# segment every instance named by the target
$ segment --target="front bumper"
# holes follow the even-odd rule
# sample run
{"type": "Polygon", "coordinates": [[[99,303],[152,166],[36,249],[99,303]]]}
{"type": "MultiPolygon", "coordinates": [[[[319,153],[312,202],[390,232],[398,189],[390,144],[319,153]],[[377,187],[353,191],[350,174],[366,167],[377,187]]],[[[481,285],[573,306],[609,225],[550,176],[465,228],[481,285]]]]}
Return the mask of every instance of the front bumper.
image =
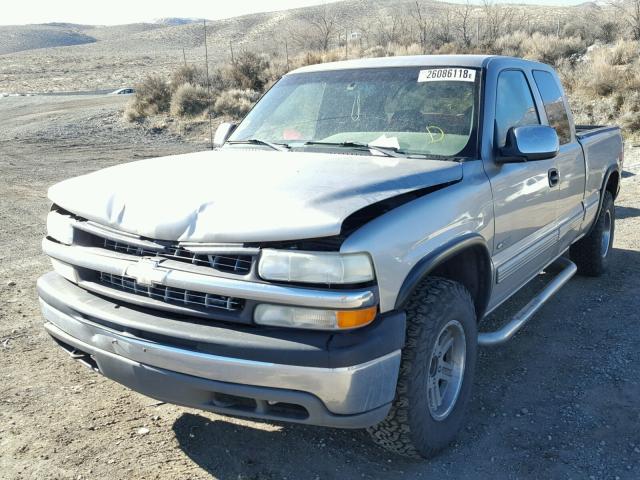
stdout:
{"type": "Polygon", "coordinates": [[[360,428],[375,424],[386,416],[395,393],[403,336],[385,334],[385,327],[404,328],[404,314],[383,320],[366,332],[375,339],[363,338],[356,345],[348,340],[347,334],[330,335],[324,345],[311,335],[292,332],[290,338],[271,334],[266,337],[256,337],[255,333],[225,326],[221,327],[158,316],[161,312],[145,310],[117,303],[88,292],[54,273],[49,273],[38,279],[38,291],[47,332],[73,356],[115,381],[149,396],[172,403],[227,414],[348,428],[360,428]],[[330,351],[323,351],[331,344],[335,345],[333,358],[330,351]],[[349,358],[358,359],[358,363],[343,365],[349,358]],[[177,336],[166,335],[172,327],[177,336]],[[269,349],[261,345],[261,341],[267,342],[269,349]],[[318,362],[330,365],[322,368],[318,362]],[[382,344],[377,337],[386,339],[382,344]]]}

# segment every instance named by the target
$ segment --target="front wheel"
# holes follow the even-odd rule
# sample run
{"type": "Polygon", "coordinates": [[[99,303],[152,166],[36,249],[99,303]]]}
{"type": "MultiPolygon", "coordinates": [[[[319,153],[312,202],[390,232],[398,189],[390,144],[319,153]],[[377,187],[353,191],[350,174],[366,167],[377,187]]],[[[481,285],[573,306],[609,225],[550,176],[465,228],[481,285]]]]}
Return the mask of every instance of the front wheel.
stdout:
{"type": "Polygon", "coordinates": [[[452,442],[462,425],[468,401],[470,397],[477,355],[477,324],[474,304],[468,291],[459,283],[441,278],[432,277],[424,280],[411,298],[407,307],[407,338],[403,351],[395,398],[387,418],[368,430],[374,441],[385,449],[407,456],[429,458],[452,442]]]}

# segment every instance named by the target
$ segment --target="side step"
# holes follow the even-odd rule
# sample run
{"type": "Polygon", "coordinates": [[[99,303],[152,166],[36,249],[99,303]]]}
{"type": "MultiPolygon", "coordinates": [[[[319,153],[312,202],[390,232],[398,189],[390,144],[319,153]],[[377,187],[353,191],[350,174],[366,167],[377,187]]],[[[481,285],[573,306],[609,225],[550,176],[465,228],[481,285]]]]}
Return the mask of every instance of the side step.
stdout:
{"type": "Polygon", "coordinates": [[[552,264],[562,267],[562,269],[553,280],[549,282],[541,292],[530,301],[506,324],[501,328],[492,332],[482,332],[478,334],[478,344],[482,346],[492,346],[499,345],[506,342],[525,325],[542,306],[575,275],[577,268],[575,264],[570,260],[561,256],[552,264]]]}

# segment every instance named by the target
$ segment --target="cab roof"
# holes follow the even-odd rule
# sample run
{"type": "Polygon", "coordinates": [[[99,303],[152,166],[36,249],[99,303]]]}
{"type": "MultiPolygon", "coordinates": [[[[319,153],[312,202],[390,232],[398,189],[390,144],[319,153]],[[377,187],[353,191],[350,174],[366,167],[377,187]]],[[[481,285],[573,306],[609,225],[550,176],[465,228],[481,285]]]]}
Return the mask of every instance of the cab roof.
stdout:
{"type": "Polygon", "coordinates": [[[302,67],[292,71],[288,74],[354,69],[396,67],[446,66],[454,66],[474,68],[479,68],[486,67],[490,60],[495,59],[499,59],[519,64],[528,64],[537,63],[513,57],[490,55],[418,55],[414,56],[400,56],[357,59],[317,64],[302,67]]]}

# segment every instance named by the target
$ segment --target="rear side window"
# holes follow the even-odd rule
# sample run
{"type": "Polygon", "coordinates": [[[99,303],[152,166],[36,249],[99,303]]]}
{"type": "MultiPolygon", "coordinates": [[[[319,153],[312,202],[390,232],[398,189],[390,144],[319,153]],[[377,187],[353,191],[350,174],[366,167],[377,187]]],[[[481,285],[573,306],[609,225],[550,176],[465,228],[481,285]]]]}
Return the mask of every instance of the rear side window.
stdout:
{"type": "Polygon", "coordinates": [[[548,72],[537,70],[533,72],[534,79],[543,100],[545,111],[548,119],[549,125],[555,129],[558,135],[561,144],[565,144],[571,142],[571,131],[567,112],[564,104],[562,92],[553,76],[548,72]]]}
{"type": "Polygon", "coordinates": [[[523,72],[518,70],[508,70],[500,73],[497,84],[496,113],[496,138],[497,146],[501,147],[505,146],[507,133],[510,128],[527,125],[535,125],[540,124],[539,116],[535,104],[528,82],[523,72]]]}

